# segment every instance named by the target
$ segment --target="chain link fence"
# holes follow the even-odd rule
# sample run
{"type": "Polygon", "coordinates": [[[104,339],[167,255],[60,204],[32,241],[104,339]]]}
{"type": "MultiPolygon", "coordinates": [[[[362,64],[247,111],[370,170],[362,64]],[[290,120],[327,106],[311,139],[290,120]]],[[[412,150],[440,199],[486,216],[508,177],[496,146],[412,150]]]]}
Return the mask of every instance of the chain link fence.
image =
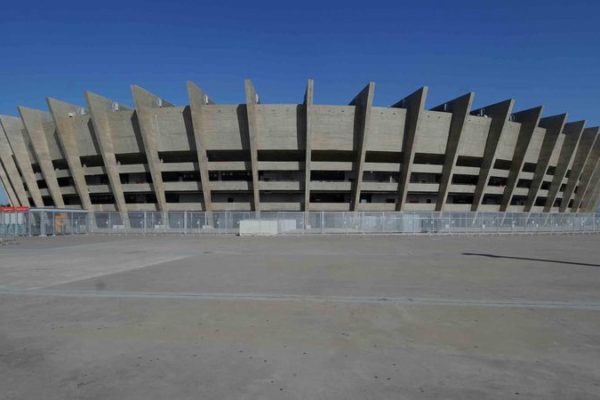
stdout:
{"type": "Polygon", "coordinates": [[[0,213],[0,237],[63,235],[92,233],[109,234],[240,234],[240,220],[277,221],[277,234],[491,234],[546,233],[587,233],[600,232],[600,213],[571,214],[545,213],[405,212],[239,212],[234,211],[212,212],[179,211],[175,212],[89,212],[78,210],[32,209],[26,212],[0,213]]]}

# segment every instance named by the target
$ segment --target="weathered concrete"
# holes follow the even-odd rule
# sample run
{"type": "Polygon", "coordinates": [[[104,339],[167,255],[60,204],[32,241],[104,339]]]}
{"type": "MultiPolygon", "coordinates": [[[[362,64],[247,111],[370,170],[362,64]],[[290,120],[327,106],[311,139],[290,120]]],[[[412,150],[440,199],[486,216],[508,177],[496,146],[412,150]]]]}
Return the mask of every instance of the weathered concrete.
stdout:
{"type": "Polygon", "coordinates": [[[535,129],[539,123],[543,109],[541,106],[512,114],[512,119],[521,124],[518,135],[513,156],[507,183],[503,195],[500,211],[506,211],[511,204],[512,197],[524,164],[525,156],[535,129]]]}
{"type": "Polygon", "coordinates": [[[571,170],[572,171],[568,179],[567,185],[563,194],[563,200],[560,207],[560,212],[565,212],[569,206],[570,201],[574,198],[574,191],[581,179],[584,167],[591,154],[596,142],[600,136],[598,133],[600,132],[600,128],[598,127],[584,129],[576,153],[571,170]]]}
{"type": "Polygon", "coordinates": [[[192,82],[188,81],[187,85],[191,117],[193,125],[196,150],[198,160],[203,196],[204,210],[208,211],[212,211],[211,187],[209,179],[209,167],[207,153],[206,154],[207,146],[203,126],[204,106],[207,104],[215,104],[208,95],[192,82]]]}
{"type": "Polygon", "coordinates": [[[23,125],[20,118],[9,116],[0,116],[0,122],[12,149],[17,165],[26,184],[29,195],[32,199],[35,207],[44,207],[44,203],[32,167],[33,160],[30,159],[26,144],[23,125]]]}
{"type": "Polygon", "coordinates": [[[471,92],[465,95],[433,108],[432,111],[440,111],[453,113],[445,149],[444,161],[436,205],[436,211],[442,211],[447,200],[449,187],[458,156],[458,149],[460,145],[464,125],[472,105],[474,98],[474,93],[471,92]]]}
{"type": "Polygon", "coordinates": [[[410,181],[411,169],[414,160],[415,150],[416,131],[418,130],[421,115],[424,111],[425,103],[428,91],[428,87],[423,87],[395,104],[391,107],[398,107],[406,109],[406,118],[402,146],[402,151],[403,155],[398,188],[398,197],[396,201],[396,210],[401,211],[404,209],[408,190],[408,185],[410,181]]]}
{"type": "Polygon", "coordinates": [[[524,210],[526,212],[530,212],[536,201],[536,199],[547,171],[550,160],[555,148],[559,136],[562,132],[567,119],[567,113],[543,118],[540,119],[539,126],[546,129],[546,130],[539,154],[533,178],[528,195],[524,210]]]}
{"type": "Polygon", "coordinates": [[[258,95],[251,81],[248,78],[245,82],[246,111],[247,117],[248,138],[250,150],[251,169],[252,177],[253,211],[260,211],[260,191],[258,175],[258,148],[257,144],[259,132],[257,132],[256,111],[256,106],[260,103],[258,95]]]}
{"type": "Polygon", "coordinates": [[[587,192],[589,187],[593,184],[593,174],[597,165],[600,163],[600,139],[596,139],[592,149],[583,169],[579,185],[575,194],[574,203],[571,211],[576,211],[583,208],[582,205],[585,193],[587,192]]]}
{"type": "MultiPolygon", "coordinates": [[[[556,131],[549,118],[540,119],[540,108],[512,115],[513,101],[509,100],[470,112],[473,93],[425,111],[426,87],[390,107],[375,107],[366,90],[349,105],[314,104],[313,81],[308,82],[305,99],[301,104],[260,104],[251,81],[245,83],[246,104],[215,104],[194,83],[188,82],[189,105],[175,106],[136,86],[132,87],[135,109],[129,109],[99,96],[86,94],[94,103],[89,112],[80,113],[79,107],[58,102],[65,107],[52,119],[43,111],[28,112],[27,131],[11,122],[15,145],[16,174],[7,167],[6,173],[20,204],[27,203],[17,188],[28,186],[25,194],[35,206],[51,205],[50,198],[93,211],[120,211],[126,223],[128,211],[209,211],[213,210],[258,211],[422,211],[543,212],[542,199],[550,197],[582,205],[583,197],[577,198],[585,170],[587,160],[581,149],[556,131]],[[550,182],[548,171],[566,171],[562,182],[550,182]],[[571,168],[578,179],[564,179],[571,168]],[[30,134],[41,140],[30,140],[30,134]]],[[[551,206],[550,212],[567,210],[551,206]]]]}
{"type": "Polygon", "coordinates": [[[360,201],[364,171],[365,158],[368,141],[375,84],[371,81],[349,104],[357,107],[355,114],[356,121],[355,125],[357,129],[356,140],[356,160],[354,164],[354,179],[352,183],[350,211],[356,211],[360,210],[360,201]]]}
{"type": "Polygon", "coordinates": [[[281,237],[273,238],[195,237],[64,237],[23,240],[17,245],[0,247],[0,315],[10,323],[0,324],[0,387],[5,398],[91,398],[172,399],[218,398],[359,399],[420,398],[424,399],[571,398],[591,399],[600,396],[599,375],[600,303],[597,236],[572,236],[399,238],[395,237],[281,237]]]}
{"type": "Polygon", "coordinates": [[[482,161],[472,204],[471,211],[477,211],[481,205],[487,185],[491,171],[497,159],[497,148],[500,141],[506,124],[514,106],[514,100],[511,99],[482,108],[471,112],[472,115],[485,116],[492,119],[487,136],[482,161]]]}
{"type": "Polygon", "coordinates": [[[23,181],[19,173],[13,158],[14,154],[1,124],[0,125],[0,159],[5,175],[3,179],[5,181],[4,185],[10,198],[14,205],[21,205],[28,206],[30,205],[23,181]]]}
{"type": "Polygon", "coordinates": [[[0,161],[0,184],[6,195],[10,206],[19,205],[19,201],[14,191],[11,183],[5,171],[5,168],[0,161]]]}
{"type": "Polygon", "coordinates": [[[88,186],[85,179],[85,174],[81,162],[80,154],[77,143],[77,132],[72,122],[74,116],[80,113],[81,107],[63,102],[52,98],[47,98],[47,102],[56,126],[57,135],[70,170],[73,181],[81,202],[82,208],[88,210],[92,209],[92,204],[90,199],[88,186]]]}
{"type": "Polygon", "coordinates": [[[152,185],[157,201],[159,211],[168,211],[165,195],[165,186],[162,179],[162,174],[161,161],[159,158],[157,140],[158,142],[159,130],[157,121],[158,115],[154,112],[156,108],[165,107],[173,107],[173,105],[157,96],[136,85],[132,85],[131,89],[136,111],[136,115],[138,122],[152,179],[152,185]]]}
{"type": "Polygon", "coordinates": [[[311,167],[312,147],[311,143],[312,139],[312,116],[311,116],[314,100],[314,81],[310,79],[308,80],[304,98],[305,124],[305,154],[304,177],[304,211],[310,211],[310,197],[311,175],[311,167]]]}
{"type": "Polygon", "coordinates": [[[585,126],[585,121],[579,121],[565,124],[564,129],[565,138],[561,149],[558,162],[551,185],[549,190],[547,199],[544,208],[545,212],[550,211],[554,204],[561,186],[565,177],[569,167],[572,163],[575,152],[585,126]]]}
{"type": "MultiPolygon", "coordinates": [[[[113,135],[109,118],[109,114],[113,111],[113,105],[116,104],[108,99],[88,91],[85,95],[88,106],[90,112],[95,136],[100,147],[105,168],[115,201],[117,211],[119,211],[124,225],[129,225],[129,221],[127,213],[127,209],[117,163],[113,142],[113,135]]],[[[128,108],[119,104],[119,108],[126,109],[128,108]]]]}

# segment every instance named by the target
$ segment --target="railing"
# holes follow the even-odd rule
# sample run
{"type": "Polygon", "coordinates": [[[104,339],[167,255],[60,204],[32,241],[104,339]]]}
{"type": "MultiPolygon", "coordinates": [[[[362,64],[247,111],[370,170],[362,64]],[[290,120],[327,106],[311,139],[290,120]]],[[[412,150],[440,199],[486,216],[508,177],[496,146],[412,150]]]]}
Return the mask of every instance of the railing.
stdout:
{"type": "Polygon", "coordinates": [[[160,233],[195,234],[238,234],[240,221],[250,219],[278,221],[278,233],[283,234],[493,234],[543,233],[587,233],[600,232],[600,213],[573,214],[569,213],[553,213],[433,212],[240,212],[233,211],[213,212],[178,211],[174,212],[131,212],[122,214],[117,212],[88,212],[80,210],[33,209],[22,213],[0,214],[0,237],[61,235],[94,233],[109,234],[156,234],[160,233]]]}

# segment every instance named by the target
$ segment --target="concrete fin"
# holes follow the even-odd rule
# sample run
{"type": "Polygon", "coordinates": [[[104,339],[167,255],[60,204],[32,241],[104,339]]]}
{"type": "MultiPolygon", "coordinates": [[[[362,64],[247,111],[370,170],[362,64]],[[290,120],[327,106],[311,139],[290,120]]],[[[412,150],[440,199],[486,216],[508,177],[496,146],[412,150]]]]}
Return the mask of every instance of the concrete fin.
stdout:
{"type": "Polygon", "coordinates": [[[400,174],[396,204],[396,210],[400,211],[404,210],[408,189],[408,185],[410,181],[410,176],[414,159],[416,135],[425,106],[426,99],[428,91],[428,87],[422,87],[413,93],[393,105],[392,107],[406,109],[406,120],[404,128],[404,132],[402,148],[403,156],[400,174]]]}

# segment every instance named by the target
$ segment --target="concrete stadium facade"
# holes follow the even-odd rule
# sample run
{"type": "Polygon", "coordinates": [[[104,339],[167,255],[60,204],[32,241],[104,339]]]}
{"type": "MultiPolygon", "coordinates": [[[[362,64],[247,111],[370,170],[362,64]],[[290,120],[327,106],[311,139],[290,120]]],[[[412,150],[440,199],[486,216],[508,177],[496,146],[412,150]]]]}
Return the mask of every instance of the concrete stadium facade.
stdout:
{"type": "Polygon", "coordinates": [[[513,113],[514,100],[508,100],[472,111],[473,92],[426,110],[427,87],[421,88],[390,107],[373,107],[375,85],[370,83],[347,105],[322,105],[313,103],[313,82],[309,80],[302,104],[262,104],[251,81],[245,80],[246,104],[217,104],[195,84],[188,81],[189,106],[176,106],[137,86],[132,86],[133,109],[91,92],[85,92],[86,108],[47,98],[49,112],[18,106],[19,116],[0,116],[0,180],[12,205],[37,207],[80,208],[92,211],[168,211],[187,210],[212,211],[235,210],[274,211],[474,211],[497,212],[586,212],[594,210],[600,196],[600,142],[599,127],[586,127],[585,121],[567,122],[567,114],[544,116],[542,106],[513,113]]]}

